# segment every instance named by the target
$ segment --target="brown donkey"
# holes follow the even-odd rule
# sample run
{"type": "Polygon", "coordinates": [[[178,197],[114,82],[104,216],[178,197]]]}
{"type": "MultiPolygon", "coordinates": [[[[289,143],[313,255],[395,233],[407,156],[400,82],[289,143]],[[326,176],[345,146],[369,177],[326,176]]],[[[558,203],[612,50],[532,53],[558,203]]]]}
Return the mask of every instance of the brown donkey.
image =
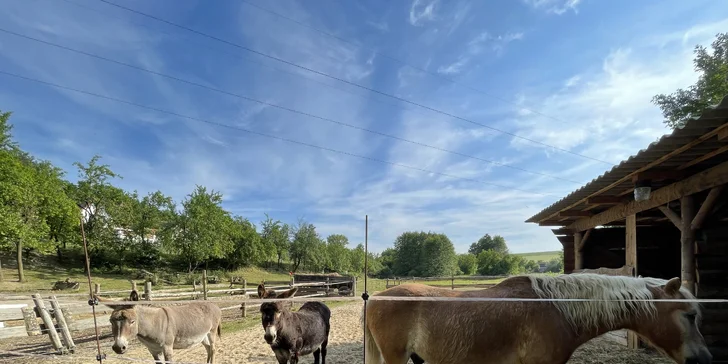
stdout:
{"type": "Polygon", "coordinates": [[[388,289],[372,297],[367,306],[365,334],[367,339],[365,364],[405,364],[410,357],[418,358],[419,362],[444,364],[467,363],[537,364],[546,363],[566,363],[577,348],[588,340],[612,330],[631,329],[678,364],[710,364],[712,357],[698,328],[701,312],[698,303],[676,301],[695,298],[681,286],[679,277],[669,280],[588,274],[553,276],[520,276],[509,278],[489,289],[470,291],[456,291],[417,284],[405,284],[388,289]],[[594,299],[603,301],[469,301],[392,301],[376,300],[379,296],[398,297],[433,297],[557,299],[594,299]],[[628,299],[674,299],[668,302],[650,301],[616,301],[628,299]]]}
{"type": "MultiPolygon", "coordinates": [[[[113,309],[110,319],[114,341],[112,348],[117,354],[123,354],[128,348],[130,340],[136,337],[149,351],[159,364],[162,360],[169,362],[173,361],[173,350],[190,348],[201,343],[207,350],[207,363],[214,363],[216,349],[215,344],[221,334],[221,321],[222,313],[218,306],[209,302],[195,302],[179,306],[153,307],[142,305],[108,304],[99,298],[100,302],[113,309]]],[[[139,300],[137,292],[133,290],[129,299],[135,302],[139,300]]]]}

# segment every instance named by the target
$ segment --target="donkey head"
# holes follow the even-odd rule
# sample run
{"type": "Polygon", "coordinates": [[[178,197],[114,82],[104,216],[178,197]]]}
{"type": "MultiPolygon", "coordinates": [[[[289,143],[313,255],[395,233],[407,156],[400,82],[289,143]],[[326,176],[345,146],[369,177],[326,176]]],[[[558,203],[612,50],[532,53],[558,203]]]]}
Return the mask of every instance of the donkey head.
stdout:
{"type": "Polygon", "coordinates": [[[693,364],[711,364],[712,356],[708,350],[704,339],[698,328],[701,316],[700,306],[693,302],[659,302],[660,299],[678,300],[695,298],[690,292],[681,286],[680,278],[674,277],[664,285],[649,287],[655,299],[656,314],[653,320],[640,320],[636,324],[635,331],[645,338],[678,363],[693,364]]]}
{"type": "Polygon", "coordinates": [[[276,294],[275,290],[271,289],[266,289],[262,282],[257,289],[259,298],[263,299],[272,298],[288,298],[294,296],[298,289],[299,288],[295,287],[279,294],[276,294]]]}
{"type": "MultiPolygon", "coordinates": [[[[113,304],[104,304],[113,309],[110,317],[110,321],[112,328],[112,334],[114,339],[114,343],[112,346],[113,351],[119,354],[123,354],[127,349],[128,344],[131,339],[137,335],[138,331],[137,318],[137,314],[135,309],[135,305],[113,304]]],[[[128,301],[139,301],[138,291],[132,290],[128,301]]],[[[101,299],[100,302],[104,303],[101,299]]]]}
{"type": "MultiPolygon", "coordinates": [[[[281,319],[282,313],[286,311],[286,302],[280,301],[264,302],[260,308],[262,324],[265,331],[264,339],[270,344],[276,341],[278,332],[284,324],[281,319]]],[[[298,290],[297,286],[286,291],[276,294],[274,290],[266,290],[262,283],[258,288],[259,294],[261,298],[281,299],[293,297],[298,290]]]]}

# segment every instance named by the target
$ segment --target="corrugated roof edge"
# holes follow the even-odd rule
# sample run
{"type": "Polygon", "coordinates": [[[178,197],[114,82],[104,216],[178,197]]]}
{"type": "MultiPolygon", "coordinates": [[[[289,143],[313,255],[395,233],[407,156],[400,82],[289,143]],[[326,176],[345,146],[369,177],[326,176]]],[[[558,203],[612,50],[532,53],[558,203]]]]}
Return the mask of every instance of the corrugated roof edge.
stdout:
{"type": "Polygon", "coordinates": [[[689,127],[705,118],[710,118],[714,112],[719,110],[728,109],[728,95],[718,104],[707,108],[700,116],[691,118],[683,125],[677,128],[668,134],[665,134],[656,141],[649,144],[647,148],[642,149],[635,154],[624,160],[607,171],[588,182],[583,186],[568,195],[542,210],[525,221],[528,223],[536,223],[544,217],[569,205],[569,203],[574,202],[573,198],[576,197],[578,201],[591,193],[587,193],[582,196],[575,196],[581,193],[592,185],[596,183],[601,179],[606,177],[623,167],[634,159],[656,147],[665,141],[668,140],[678,131],[689,127]],[[572,202],[566,203],[569,199],[572,202]]]}

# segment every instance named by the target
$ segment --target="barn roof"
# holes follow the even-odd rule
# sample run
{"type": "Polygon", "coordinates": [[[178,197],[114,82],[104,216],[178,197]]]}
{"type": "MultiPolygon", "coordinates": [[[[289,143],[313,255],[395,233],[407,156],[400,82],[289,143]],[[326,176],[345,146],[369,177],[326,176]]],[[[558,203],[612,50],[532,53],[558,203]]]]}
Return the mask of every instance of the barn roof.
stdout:
{"type": "Polygon", "coordinates": [[[615,204],[631,200],[634,187],[633,178],[641,174],[652,174],[652,189],[654,190],[728,160],[728,106],[728,95],[719,104],[708,108],[699,116],[688,121],[680,128],[674,130],[609,170],[533,216],[525,221],[547,226],[566,226],[578,219],[603,211],[615,204]]]}

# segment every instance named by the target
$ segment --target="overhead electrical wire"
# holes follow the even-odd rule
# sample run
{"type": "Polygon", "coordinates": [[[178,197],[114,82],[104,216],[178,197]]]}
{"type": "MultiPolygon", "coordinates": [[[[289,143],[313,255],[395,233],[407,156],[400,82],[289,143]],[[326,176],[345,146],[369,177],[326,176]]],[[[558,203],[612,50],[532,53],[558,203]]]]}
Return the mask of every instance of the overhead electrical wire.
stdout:
{"type": "Polygon", "coordinates": [[[97,0],[99,1],[126,11],[158,21],[199,35],[270,59],[310,72],[329,78],[391,98],[437,113],[443,115],[485,128],[520,139],[587,159],[614,166],[614,163],[591,157],[549,144],[525,137],[462,117],[419,103],[394,95],[381,91],[316,70],[251,48],[197,30],[165,19],[106,0],[97,0]]]}
{"type": "Polygon", "coordinates": [[[530,170],[451,150],[373,130],[306,112],[269,102],[227,91],[221,89],[152,70],[106,57],[51,42],[15,32],[0,27],[0,32],[8,34],[45,45],[50,46],[97,59],[147,73],[166,78],[230,96],[244,100],[279,109],[289,112],[324,121],[381,136],[459,156],[529,173],[581,185],[581,182],[545,173],[530,170]]]}
{"type": "Polygon", "coordinates": [[[215,126],[236,130],[263,137],[278,140],[344,155],[389,165],[460,180],[478,183],[515,191],[523,192],[536,195],[556,197],[556,195],[534,191],[526,190],[494,183],[478,179],[463,177],[446,173],[389,161],[377,158],[365,156],[305,142],[260,132],[238,126],[226,124],[182,114],[176,112],[163,109],[113,97],[62,85],[2,70],[0,70],[0,74],[40,84],[99,98],[145,109],[215,126]]]}

